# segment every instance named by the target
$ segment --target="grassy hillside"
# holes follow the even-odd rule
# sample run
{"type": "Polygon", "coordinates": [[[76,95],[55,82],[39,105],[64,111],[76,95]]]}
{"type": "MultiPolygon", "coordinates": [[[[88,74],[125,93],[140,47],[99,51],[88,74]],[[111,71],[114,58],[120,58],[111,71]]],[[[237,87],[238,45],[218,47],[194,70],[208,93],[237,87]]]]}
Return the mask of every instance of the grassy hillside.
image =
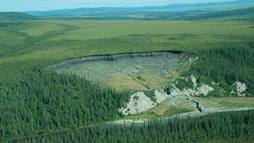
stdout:
{"type": "Polygon", "coordinates": [[[238,19],[245,20],[252,20],[254,17],[254,7],[250,7],[250,8],[241,9],[231,10],[226,11],[212,12],[204,14],[201,14],[193,17],[191,18],[200,19],[236,19],[240,20],[238,19]]]}
{"type": "Polygon", "coordinates": [[[26,19],[30,19],[34,18],[34,17],[28,14],[17,12],[0,12],[0,20],[19,20],[26,19]]]}
{"type": "Polygon", "coordinates": [[[5,53],[1,58],[1,63],[7,61],[17,61],[21,58],[24,60],[29,59],[33,60],[40,59],[48,59],[60,60],[87,55],[96,54],[113,53],[131,51],[166,50],[175,49],[182,50],[193,53],[202,49],[206,49],[214,45],[221,46],[226,43],[233,45],[234,42],[245,43],[253,39],[253,30],[252,23],[248,22],[215,21],[133,21],[99,21],[73,20],[69,21],[59,20],[51,20],[47,21],[27,21],[26,23],[16,24],[12,31],[7,28],[1,30],[2,37],[1,44],[8,44],[1,47],[6,49],[0,51],[5,53]],[[6,48],[8,46],[19,45],[20,50],[16,50],[13,48],[6,48]],[[16,38],[15,42],[10,42],[7,40],[16,38]],[[6,52],[11,50],[12,51],[8,55],[6,52]],[[11,35],[6,38],[7,33],[11,35]],[[24,46],[20,44],[28,45],[30,46],[24,46]],[[57,28],[52,28],[53,25],[57,28]],[[15,52],[15,56],[10,56],[14,54],[15,52]]]}

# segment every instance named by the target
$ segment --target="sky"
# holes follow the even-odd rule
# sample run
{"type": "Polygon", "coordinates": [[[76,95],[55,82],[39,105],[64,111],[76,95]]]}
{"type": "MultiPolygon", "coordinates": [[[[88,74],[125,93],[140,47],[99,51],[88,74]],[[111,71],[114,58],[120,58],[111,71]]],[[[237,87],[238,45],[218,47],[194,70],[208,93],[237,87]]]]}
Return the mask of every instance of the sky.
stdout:
{"type": "Polygon", "coordinates": [[[26,11],[43,10],[64,9],[76,8],[87,7],[125,7],[144,6],[150,6],[159,5],[174,4],[189,3],[210,2],[216,2],[227,1],[225,0],[0,0],[0,11],[26,11]]]}

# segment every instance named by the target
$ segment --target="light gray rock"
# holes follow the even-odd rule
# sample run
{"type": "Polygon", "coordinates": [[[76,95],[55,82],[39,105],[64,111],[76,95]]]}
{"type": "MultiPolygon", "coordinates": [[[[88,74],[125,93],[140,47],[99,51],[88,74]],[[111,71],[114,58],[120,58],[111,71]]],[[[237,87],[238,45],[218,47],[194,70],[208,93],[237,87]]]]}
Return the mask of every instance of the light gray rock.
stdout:
{"type": "Polygon", "coordinates": [[[157,91],[159,90],[155,90],[154,94],[156,99],[156,102],[159,103],[160,103],[169,97],[170,96],[166,94],[168,93],[162,92],[157,91]]]}
{"type": "Polygon", "coordinates": [[[151,99],[145,95],[144,92],[138,92],[134,94],[131,97],[129,102],[125,108],[118,109],[120,110],[118,111],[124,115],[132,115],[140,113],[147,111],[152,108],[156,106],[158,104],[154,102],[151,99]]]}
{"type": "Polygon", "coordinates": [[[200,96],[204,95],[202,96],[207,96],[208,94],[214,90],[214,88],[208,85],[204,84],[203,84],[200,86],[197,85],[197,81],[195,77],[192,74],[191,79],[193,84],[193,88],[186,88],[181,90],[179,89],[174,85],[172,85],[171,91],[171,95],[174,96],[200,96]]]}
{"type": "MultiPolygon", "coordinates": [[[[247,94],[243,93],[247,90],[247,87],[245,83],[242,83],[238,81],[234,83],[233,86],[235,87],[236,93],[238,96],[244,96],[247,94]]],[[[233,91],[232,93],[234,93],[233,91]]]]}

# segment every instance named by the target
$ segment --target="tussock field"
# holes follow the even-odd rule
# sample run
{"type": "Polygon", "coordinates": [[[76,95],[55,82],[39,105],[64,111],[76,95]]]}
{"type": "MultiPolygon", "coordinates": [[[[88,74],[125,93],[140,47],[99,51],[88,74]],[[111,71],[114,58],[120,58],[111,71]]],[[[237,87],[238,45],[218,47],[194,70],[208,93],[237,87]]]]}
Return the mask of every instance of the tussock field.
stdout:
{"type": "Polygon", "coordinates": [[[174,50],[172,49],[182,50],[188,52],[195,52],[200,50],[218,47],[218,48],[224,45],[229,46],[238,44],[243,46],[253,39],[253,32],[252,23],[247,22],[231,21],[116,21],[106,21],[68,20],[69,21],[61,20],[38,20],[34,21],[23,21],[12,24],[8,22],[8,24],[1,27],[1,51],[2,55],[0,62],[10,62],[24,60],[47,60],[52,61],[57,60],[61,61],[66,59],[88,55],[94,55],[130,52],[165,50],[174,50]]]}

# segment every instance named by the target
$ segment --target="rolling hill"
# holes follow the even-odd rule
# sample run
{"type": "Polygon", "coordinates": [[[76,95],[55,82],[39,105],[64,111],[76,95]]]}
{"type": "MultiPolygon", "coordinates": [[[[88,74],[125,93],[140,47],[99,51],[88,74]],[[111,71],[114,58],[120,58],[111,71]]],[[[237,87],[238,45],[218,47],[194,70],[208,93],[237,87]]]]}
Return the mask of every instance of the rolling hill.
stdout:
{"type": "Polygon", "coordinates": [[[249,20],[254,18],[254,7],[250,7],[250,8],[239,9],[223,11],[213,12],[202,14],[197,15],[193,17],[189,17],[191,18],[200,19],[216,19],[220,18],[225,19],[236,19],[247,20],[245,19],[249,20]]]}
{"type": "Polygon", "coordinates": [[[35,17],[28,14],[23,13],[19,12],[0,12],[0,20],[17,20],[26,19],[30,19],[35,18],[35,17]]]}
{"type": "Polygon", "coordinates": [[[250,0],[245,0],[241,1],[240,0],[236,1],[232,1],[216,3],[206,3],[184,4],[180,4],[160,6],[142,7],[110,7],[88,8],[68,9],[45,11],[39,11],[27,12],[25,13],[40,17],[63,18],[74,18],[95,19],[207,19],[219,17],[219,18],[226,17],[232,17],[236,18],[239,15],[243,15],[244,13],[246,19],[251,18],[253,16],[248,17],[253,13],[254,2],[250,0]]]}

